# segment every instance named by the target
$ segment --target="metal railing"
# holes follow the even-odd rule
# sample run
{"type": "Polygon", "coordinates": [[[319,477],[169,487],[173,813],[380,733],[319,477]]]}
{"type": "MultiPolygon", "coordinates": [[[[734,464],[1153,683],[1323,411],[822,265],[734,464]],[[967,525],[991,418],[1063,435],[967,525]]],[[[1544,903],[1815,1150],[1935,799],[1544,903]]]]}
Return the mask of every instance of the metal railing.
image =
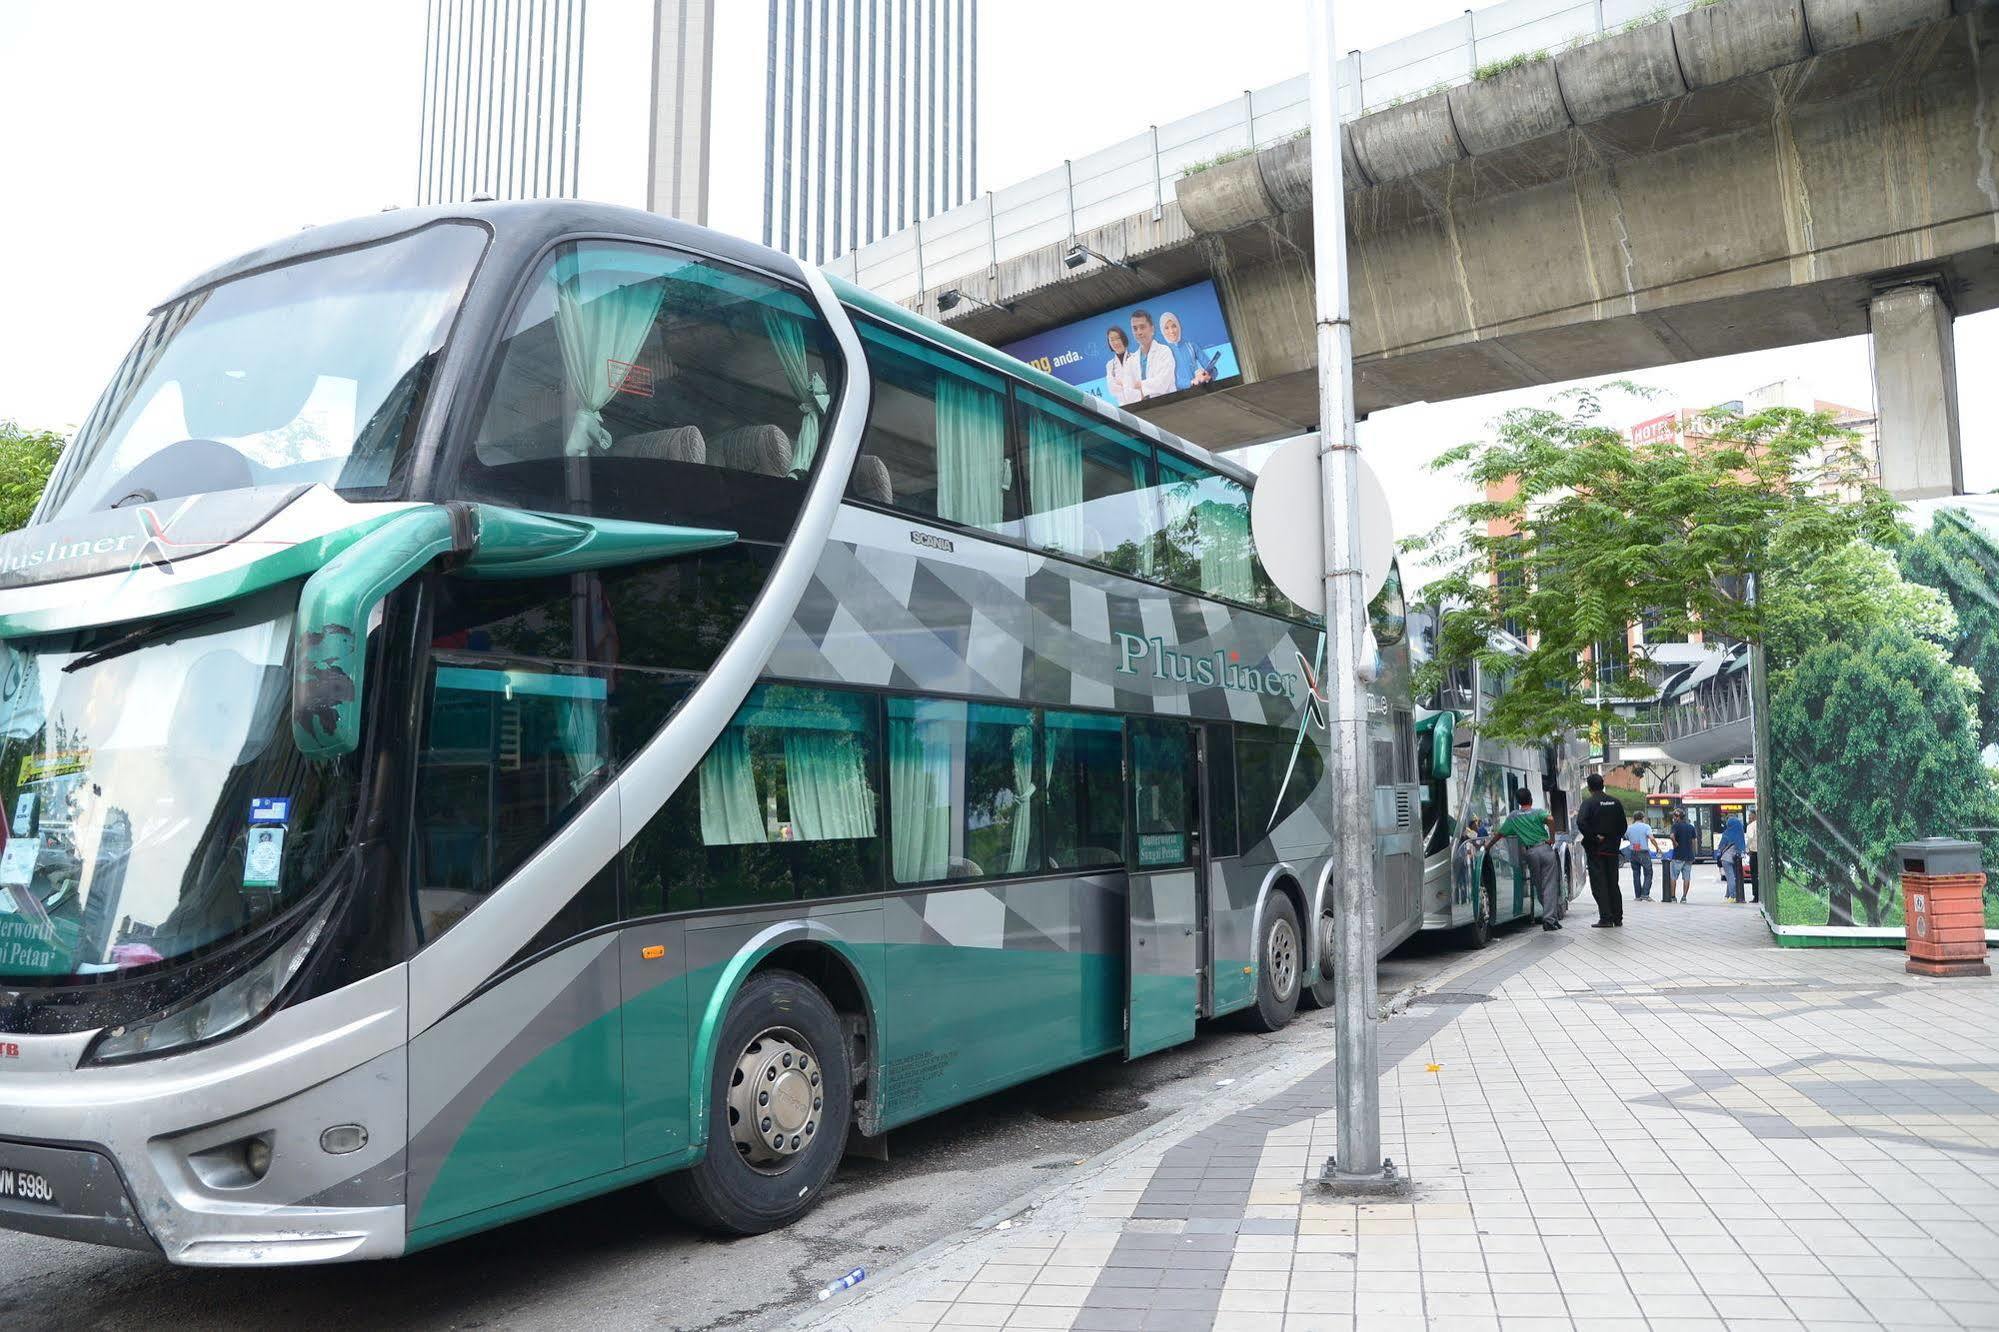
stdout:
{"type": "MultiPolygon", "coordinates": [[[[1309,80],[1301,74],[1073,160],[850,251],[825,265],[826,271],[866,286],[889,299],[908,301],[928,289],[990,270],[1005,261],[1148,210],[1158,219],[1172,195],[1172,183],[1191,170],[1283,142],[1309,130],[1309,80]]],[[[1693,0],[1503,0],[1370,51],[1354,51],[1342,62],[1340,112],[1343,121],[1475,78],[1479,70],[1516,57],[1549,54],[1637,24],[1662,20],[1692,7],[1693,0]]]]}

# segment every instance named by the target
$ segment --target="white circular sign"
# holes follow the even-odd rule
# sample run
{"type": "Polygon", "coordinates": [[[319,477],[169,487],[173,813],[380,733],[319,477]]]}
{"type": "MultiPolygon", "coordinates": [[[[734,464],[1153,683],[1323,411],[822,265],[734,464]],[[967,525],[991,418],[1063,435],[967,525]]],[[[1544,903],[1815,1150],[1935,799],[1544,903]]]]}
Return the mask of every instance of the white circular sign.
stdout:
{"type": "MultiPolygon", "coordinates": [[[[1317,434],[1296,438],[1279,447],[1259,470],[1251,505],[1252,531],[1258,559],[1277,588],[1306,611],[1323,615],[1325,566],[1323,506],[1317,434]]],[[[1359,529],[1364,600],[1371,600],[1385,583],[1394,557],[1393,523],[1385,490],[1363,457],[1358,459],[1359,529]]]]}

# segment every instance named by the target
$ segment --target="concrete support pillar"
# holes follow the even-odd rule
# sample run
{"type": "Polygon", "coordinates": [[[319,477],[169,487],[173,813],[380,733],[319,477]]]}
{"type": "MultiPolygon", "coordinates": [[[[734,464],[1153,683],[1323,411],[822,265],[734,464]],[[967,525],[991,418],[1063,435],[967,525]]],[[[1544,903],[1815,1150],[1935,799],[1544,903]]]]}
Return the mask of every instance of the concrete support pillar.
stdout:
{"type": "Polygon", "coordinates": [[[1964,488],[1955,364],[1953,312],[1935,283],[1920,282],[1880,291],[1869,302],[1882,485],[1900,500],[1959,494],[1964,488]]]}

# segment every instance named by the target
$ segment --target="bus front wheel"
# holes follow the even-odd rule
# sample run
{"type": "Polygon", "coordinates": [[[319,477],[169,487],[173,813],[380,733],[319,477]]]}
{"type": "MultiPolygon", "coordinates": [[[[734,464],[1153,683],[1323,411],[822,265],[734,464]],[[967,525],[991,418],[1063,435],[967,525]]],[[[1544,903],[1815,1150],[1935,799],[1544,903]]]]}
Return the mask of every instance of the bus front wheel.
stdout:
{"type": "Polygon", "coordinates": [[[1494,917],[1496,913],[1496,891],[1489,886],[1478,886],[1473,892],[1474,917],[1471,923],[1463,927],[1463,941],[1467,950],[1483,950],[1491,942],[1494,917]]]}
{"type": "Polygon", "coordinates": [[[752,977],[731,1006],[720,1033],[709,1096],[708,1149],[701,1163],[659,1182],[668,1204],[689,1223],[725,1235],[754,1235],[784,1226],[810,1210],[833,1175],[844,1151],[851,1113],[851,1080],[839,1017],[824,995],[801,975],[774,969],[752,977]]]}

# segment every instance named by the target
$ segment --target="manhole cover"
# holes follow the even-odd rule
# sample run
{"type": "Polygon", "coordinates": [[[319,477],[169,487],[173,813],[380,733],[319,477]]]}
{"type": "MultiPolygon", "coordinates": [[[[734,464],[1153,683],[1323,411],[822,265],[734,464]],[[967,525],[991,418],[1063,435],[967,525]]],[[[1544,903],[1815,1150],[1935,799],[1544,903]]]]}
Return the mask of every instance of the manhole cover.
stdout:
{"type": "Polygon", "coordinates": [[[1439,992],[1419,995],[1409,1001],[1411,1005],[1464,1005],[1491,1002],[1493,997],[1485,994],[1466,992],[1439,992]]]}

